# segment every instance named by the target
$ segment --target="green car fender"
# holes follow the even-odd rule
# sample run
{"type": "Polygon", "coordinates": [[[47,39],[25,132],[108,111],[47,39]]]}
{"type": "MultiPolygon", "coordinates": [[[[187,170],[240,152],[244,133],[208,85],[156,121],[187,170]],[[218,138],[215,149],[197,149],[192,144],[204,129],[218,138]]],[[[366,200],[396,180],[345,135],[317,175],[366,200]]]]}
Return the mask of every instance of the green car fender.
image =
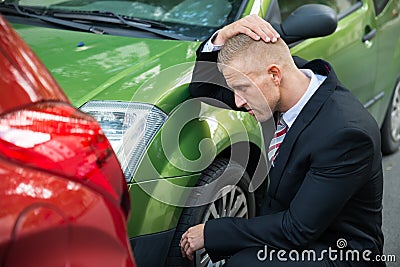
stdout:
{"type": "MultiPolygon", "coordinates": [[[[133,179],[129,185],[132,204],[132,222],[127,223],[130,237],[159,232],[174,228],[178,221],[183,207],[187,206],[187,201],[190,196],[191,188],[195,186],[202,171],[208,167],[216,157],[227,157],[238,154],[231,151],[240,148],[240,158],[233,160],[238,161],[246,168],[249,162],[259,162],[265,165],[265,146],[261,126],[252,116],[247,113],[213,107],[198,100],[189,98],[169,113],[168,119],[149,145],[137,169],[133,179]],[[250,147],[258,149],[258,153],[250,153],[250,147]]],[[[181,91],[180,95],[187,94],[187,84],[179,87],[176,91],[181,91]]],[[[174,97],[178,97],[175,91],[174,97]]],[[[161,99],[159,105],[163,105],[161,99]]]]}

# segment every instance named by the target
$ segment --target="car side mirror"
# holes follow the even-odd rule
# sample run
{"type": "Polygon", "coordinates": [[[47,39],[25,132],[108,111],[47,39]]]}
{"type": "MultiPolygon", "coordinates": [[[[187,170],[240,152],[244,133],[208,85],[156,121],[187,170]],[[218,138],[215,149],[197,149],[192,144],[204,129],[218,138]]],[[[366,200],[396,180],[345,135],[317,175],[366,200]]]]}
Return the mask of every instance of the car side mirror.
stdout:
{"type": "Polygon", "coordinates": [[[338,21],[336,13],[333,9],[325,5],[317,4],[308,4],[299,7],[293,12],[280,24],[273,24],[274,27],[285,41],[288,44],[309,38],[326,36],[332,33],[336,30],[338,21]]]}

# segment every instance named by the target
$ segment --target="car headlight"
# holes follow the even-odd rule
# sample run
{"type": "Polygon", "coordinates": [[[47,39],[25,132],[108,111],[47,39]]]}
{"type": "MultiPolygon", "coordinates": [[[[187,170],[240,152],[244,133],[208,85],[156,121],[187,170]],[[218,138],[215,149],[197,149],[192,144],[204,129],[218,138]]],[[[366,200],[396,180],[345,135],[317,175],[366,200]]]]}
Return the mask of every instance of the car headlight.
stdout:
{"type": "Polygon", "coordinates": [[[156,134],[168,117],[165,113],[153,105],[144,103],[109,101],[90,101],[83,105],[80,109],[94,117],[100,125],[117,155],[126,179],[128,181],[130,180],[144,154],[145,150],[156,134]]]}

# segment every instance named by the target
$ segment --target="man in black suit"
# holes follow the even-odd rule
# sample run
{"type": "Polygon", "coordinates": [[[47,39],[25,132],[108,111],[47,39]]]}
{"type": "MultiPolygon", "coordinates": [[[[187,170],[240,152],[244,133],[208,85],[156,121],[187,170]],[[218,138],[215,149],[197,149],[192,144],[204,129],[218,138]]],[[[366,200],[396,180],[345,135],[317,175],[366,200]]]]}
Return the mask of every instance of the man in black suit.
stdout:
{"type": "Polygon", "coordinates": [[[193,83],[190,88],[192,96],[211,97],[223,101],[232,107],[249,112],[259,121],[267,121],[273,113],[278,114],[281,130],[270,149],[269,153],[273,166],[269,173],[270,183],[261,216],[249,219],[239,218],[220,218],[189,228],[181,240],[182,255],[192,260],[193,252],[204,247],[214,262],[228,257],[227,266],[378,266],[372,260],[383,252],[383,235],[381,230],[383,182],[380,147],[380,133],[376,122],[354,96],[340,84],[331,66],[326,61],[316,60],[309,62],[299,59],[293,61],[288,48],[268,23],[256,16],[250,16],[225,27],[199,49],[194,78],[205,73],[206,78],[210,71],[218,73],[217,68],[202,70],[198,61],[219,61],[219,69],[232,91],[218,85],[205,83],[193,83]]]}

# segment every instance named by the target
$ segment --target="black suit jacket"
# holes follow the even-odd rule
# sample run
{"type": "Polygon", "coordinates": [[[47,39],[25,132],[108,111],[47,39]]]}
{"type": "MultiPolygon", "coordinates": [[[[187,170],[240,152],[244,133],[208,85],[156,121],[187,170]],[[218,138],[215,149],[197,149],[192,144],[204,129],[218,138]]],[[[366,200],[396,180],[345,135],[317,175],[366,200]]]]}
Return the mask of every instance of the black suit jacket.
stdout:
{"type": "MultiPolygon", "coordinates": [[[[272,169],[269,174],[270,182],[264,206],[263,215],[251,219],[235,218],[224,218],[208,221],[205,226],[205,248],[214,261],[232,255],[245,248],[267,246],[279,249],[299,249],[312,247],[317,242],[336,248],[336,241],[341,238],[346,239],[348,249],[370,250],[375,254],[382,254],[383,246],[383,235],[381,230],[383,183],[380,146],[380,132],[376,121],[354,96],[340,84],[330,65],[322,60],[308,62],[296,57],[295,61],[298,67],[310,69],[317,73],[328,77],[305,106],[286,135],[272,169]]],[[[189,87],[193,97],[211,97],[225,102],[235,109],[233,93],[228,89],[206,83],[194,83],[189,87]]],[[[221,76],[217,69],[203,71],[197,63],[194,73],[194,82],[201,74],[205,77],[221,76]]],[[[198,60],[216,61],[217,53],[198,53],[198,60]]]]}

